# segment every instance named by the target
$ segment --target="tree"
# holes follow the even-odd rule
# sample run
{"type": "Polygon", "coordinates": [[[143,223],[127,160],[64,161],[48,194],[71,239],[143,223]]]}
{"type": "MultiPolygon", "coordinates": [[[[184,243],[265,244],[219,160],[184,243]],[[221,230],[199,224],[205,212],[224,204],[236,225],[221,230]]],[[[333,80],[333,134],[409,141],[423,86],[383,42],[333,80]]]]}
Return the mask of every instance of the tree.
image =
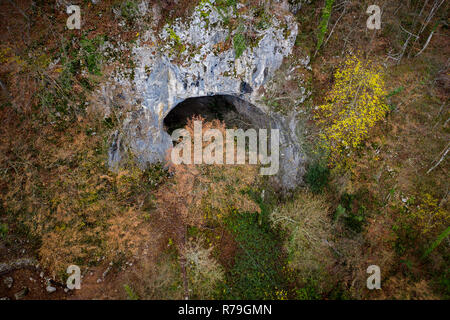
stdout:
{"type": "Polygon", "coordinates": [[[330,154],[332,160],[335,161],[359,147],[364,139],[368,137],[369,131],[378,121],[383,119],[388,109],[388,105],[383,101],[386,94],[384,87],[385,86],[381,69],[373,66],[370,62],[366,63],[361,62],[357,56],[351,56],[345,62],[343,66],[335,74],[335,82],[332,89],[327,95],[325,104],[317,106],[316,120],[322,127],[321,137],[323,142],[323,146],[330,154]]]}

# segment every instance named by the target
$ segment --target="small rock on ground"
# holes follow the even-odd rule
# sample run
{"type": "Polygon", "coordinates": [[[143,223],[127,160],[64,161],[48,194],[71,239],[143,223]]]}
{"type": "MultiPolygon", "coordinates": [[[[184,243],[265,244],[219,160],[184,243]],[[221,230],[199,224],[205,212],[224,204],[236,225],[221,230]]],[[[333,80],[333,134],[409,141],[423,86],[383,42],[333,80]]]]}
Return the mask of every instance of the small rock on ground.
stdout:
{"type": "Polygon", "coordinates": [[[27,287],[23,287],[22,290],[21,290],[14,295],[15,299],[18,300],[22,299],[23,298],[29,293],[29,289],[27,287]]]}
{"type": "Polygon", "coordinates": [[[7,287],[9,290],[12,286],[14,281],[12,277],[7,277],[4,279],[4,283],[7,287]]]}
{"type": "Polygon", "coordinates": [[[46,287],[46,291],[49,293],[52,293],[56,291],[56,288],[52,286],[50,286],[50,285],[46,287]]]}

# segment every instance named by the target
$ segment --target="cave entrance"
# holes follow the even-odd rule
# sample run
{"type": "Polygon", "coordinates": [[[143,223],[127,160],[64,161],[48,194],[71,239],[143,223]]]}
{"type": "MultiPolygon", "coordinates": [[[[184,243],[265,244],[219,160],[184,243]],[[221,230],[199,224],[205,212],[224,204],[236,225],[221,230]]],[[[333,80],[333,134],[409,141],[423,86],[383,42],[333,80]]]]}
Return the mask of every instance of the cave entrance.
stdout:
{"type": "Polygon", "coordinates": [[[251,124],[252,121],[245,116],[239,113],[235,106],[226,95],[215,95],[213,96],[208,96],[188,98],[177,105],[170,111],[164,119],[165,130],[170,134],[175,130],[183,127],[187,124],[187,120],[195,116],[202,116],[207,122],[216,119],[224,122],[227,128],[232,128],[236,127],[246,130],[253,127],[251,124]]]}

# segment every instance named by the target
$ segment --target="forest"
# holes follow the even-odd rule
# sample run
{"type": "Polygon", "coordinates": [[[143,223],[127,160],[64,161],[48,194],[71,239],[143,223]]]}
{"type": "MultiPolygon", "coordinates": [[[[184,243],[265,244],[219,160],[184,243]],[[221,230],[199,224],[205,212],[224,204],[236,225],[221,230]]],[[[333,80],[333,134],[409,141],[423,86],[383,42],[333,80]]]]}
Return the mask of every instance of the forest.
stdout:
{"type": "MultiPolygon", "coordinates": [[[[449,2],[442,0],[84,0],[6,0],[0,2],[0,282],[1,300],[39,299],[58,300],[82,299],[181,300],[450,300],[449,121],[450,73],[449,2]],[[279,174],[259,174],[267,162],[223,163],[171,163],[167,147],[171,132],[177,129],[194,137],[195,122],[202,121],[201,134],[214,132],[215,142],[230,129],[280,129],[279,174]],[[79,279],[79,289],[70,285],[78,271],[79,279]]],[[[212,139],[200,148],[211,150],[212,139]]],[[[186,140],[175,140],[173,151],[186,140]]],[[[243,151],[255,150],[244,141],[243,151]]],[[[236,151],[223,150],[222,159],[236,151]]]]}

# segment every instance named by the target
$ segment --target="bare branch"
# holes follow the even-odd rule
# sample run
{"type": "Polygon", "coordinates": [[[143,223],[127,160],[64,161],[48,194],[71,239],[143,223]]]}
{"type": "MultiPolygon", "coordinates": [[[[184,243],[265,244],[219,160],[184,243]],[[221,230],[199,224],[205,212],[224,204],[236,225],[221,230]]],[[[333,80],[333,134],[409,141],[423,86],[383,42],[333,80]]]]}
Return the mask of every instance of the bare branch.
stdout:
{"type": "Polygon", "coordinates": [[[434,166],[430,168],[427,172],[427,174],[428,174],[438,166],[445,158],[450,149],[450,142],[446,147],[440,154],[444,154],[441,157],[434,166]]]}
{"type": "Polygon", "coordinates": [[[434,33],[434,32],[435,31],[431,32],[424,46],[419,52],[416,56],[416,57],[418,56],[425,50],[429,43],[434,33]]]}
{"type": "Polygon", "coordinates": [[[8,0],[9,3],[18,11],[19,11],[22,16],[28,21],[29,21],[29,17],[24,13],[24,11],[17,7],[15,3],[11,0],[8,0]]]}

